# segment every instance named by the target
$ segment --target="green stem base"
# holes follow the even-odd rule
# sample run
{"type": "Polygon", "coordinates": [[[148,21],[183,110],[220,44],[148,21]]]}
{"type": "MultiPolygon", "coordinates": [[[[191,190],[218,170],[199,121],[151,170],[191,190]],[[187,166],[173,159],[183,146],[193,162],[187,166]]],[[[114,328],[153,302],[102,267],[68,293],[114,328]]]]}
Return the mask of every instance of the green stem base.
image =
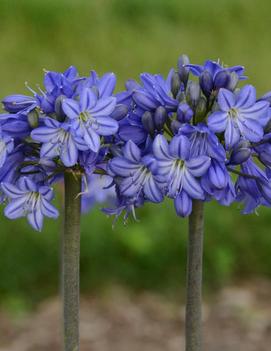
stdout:
{"type": "Polygon", "coordinates": [[[80,296],[79,289],[80,270],[79,266],[80,252],[80,225],[81,197],[77,195],[81,192],[81,176],[77,176],[77,178],[70,172],[66,172],[64,177],[65,189],[64,227],[62,241],[62,284],[64,331],[64,351],[79,351],[79,300],[80,296]]]}
{"type": "Polygon", "coordinates": [[[189,218],[189,233],[188,244],[187,267],[187,287],[186,291],[187,295],[186,300],[186,351],[202,351],[202,317],[201,313],[202,303],[202,268],[203,246],[204,216],[203,217],[204,207],[203,202],[194,199],[192,212],[189,218]]]}

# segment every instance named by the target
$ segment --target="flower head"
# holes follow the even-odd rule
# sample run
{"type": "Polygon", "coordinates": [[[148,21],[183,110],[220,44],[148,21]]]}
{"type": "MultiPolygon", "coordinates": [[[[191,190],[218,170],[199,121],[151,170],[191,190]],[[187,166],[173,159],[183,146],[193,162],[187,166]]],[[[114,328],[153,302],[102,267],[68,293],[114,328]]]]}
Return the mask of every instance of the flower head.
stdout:
{"type": "Polygon", "coordinates": [[[208,127],[214,132],[219,133],[224,132],[226,147],[231,148],[239,142],[241,136],[247,140],[253,142],[259,142],[263,137],[263,127],[267,124],[269,117],[268,110],[270,105],[265,101],[260,101],[256,102],[256,92],[254,87],[250,85],[247,85],[241,89],[239,93],[235,94],[225,89],[220,89],[218,96],[218,102],[219,110],[212,113],[208,118],[208,127]]]}

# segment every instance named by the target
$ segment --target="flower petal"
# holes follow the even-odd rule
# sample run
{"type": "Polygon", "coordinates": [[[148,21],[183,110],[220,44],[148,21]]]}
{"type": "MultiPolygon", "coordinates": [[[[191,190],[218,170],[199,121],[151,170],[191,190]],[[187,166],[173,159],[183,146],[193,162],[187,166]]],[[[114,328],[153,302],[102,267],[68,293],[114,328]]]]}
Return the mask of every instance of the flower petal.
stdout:
{"type": "Polygon", "coordinates": [[[133,99],[137,105],[144,109],[145,110],[152,110],[157,108],[158,106],[158,104],[151,95],[144,91],[140,90],[137,90],[133,95],[133,99]]]}
{"type": "Polygon", "coordinates": [[[20,197],[11,201],[5,208],[4,211],[5,216],[10,219],[14,219],[22,217],[25,215],[23,206],[25,202],[27,197],[25,195],[24,197],[20,197]]]}
{"type": "Polygon", "coordinates": [[[34,129],[31,133],[31,137],[35,140],[42,142],[48,142],[52,139],[56,139],[58,137],[59,129],[55,129],[47,127],[41,127],[34,129]]]}
{"type": "Polygon", "coordinates": [[[242,135],[248,140],[252,142],[258,142],[262,139],[264,132],[263,133],[263,128],[258,121],[251,119],[248,118],[241,121],[238,121],[238,125],[242,135]]]}
{"type": "Polygon", "coordinates": [[[97,85],[99,92],[99,96],[104,98],[107,97],[111,96],[114,90],[116,83],[116,77],[114,73],[106,73],[108,74],[104,74],[100,79],[97,85]]]}
{"type": "Polygon", "coordinates": [[[143,189],[145,195],[147,199],[155,203],[158,203],[162,201],[163,199],[163,195],[161,191],[155,182],[153,177],[151,176],[150,176],[145,183],[143,189]]]}
{"type": "Polygon", "coordinates": [[[204,193],[199,183],[193,176],[190,172],[186,170],[184,173],[183,182],[183,188],[191,198],[196,199],[204,199],[204,193]]]}
{"type": "Polygon", "coordinates": [[[108,167],[111,172],[116,175],[123,177],[129,177],[133,175],[140,167],[140,165],[133,163],[130,161],[122,157],[115,157],[109,162],[108,167]]]}
{"type": "Polygon", "coordinates": [[[218,103],[222,111],[226,112],[235,105],[235,95],[230,91],[226,89],[222,88],[219,90],[218,97],[218,103]]]}
{"type": "Polygon", "coordinates": [[[174,200],[174,204],[177,215],[178,215],[182,217],[186,217],[190,215],[192,211],[192,201],[185,191],[182,191],[174,200]]]}
{"type": "Polygon", "coordinates": [[[210,166],[211,162],[211,158],[207,156],[200,156],[191,159],[185,162],[186,166],[189,170],[189,171],[193,176],[198,177],[202,176],[203,174],[207,172],[207,171],[210,166]]]}
{"type": "Polygon", "coordinates": [[[65,141],[61,146],[60,155],[60,157],[63,163],[66,167],[70,167],[75,165],[77,163],[78,155],[78,151],[74,141],[71,135],[69,135],[65,141]]]}
{"type": "Polygon", "coordinates": [[[80,112],[79,104],[78,102],[72,99],[64,99],[62,103],[62,108],[64,112],[70,119],[74,119],[78,117],[81,111],[80,112]]]}
{"type": "Polygon", "coordinates": [[[240,137],[240,133],[238,128],[234,121],[233,122],[232,118],[228,118],[227,120],[227,124],[225,132],[225,143],[227,148],[231,148],[232,147],[239,141],[240,137]]]}
{"type": "Polygon", "coordinates": [[[169,145],[169,154],[175,158],[179,158],[183,160],[184,160],[188,159],[190,151],[190,148],[191,144],[189,140],[186,136],[182,135],[177,135],[173,137],[169,145]]]}
{"type": "Polygon", "coordinates": [[[129,140],[125,145],[123,149],[123,153],[124,157],[131,161],[136,163],[140,162],[141,156],[141,152],[139,148],[137,146],[133,141],[129,140]]]}
{"type": "Polygon", "coordinates": [[[246,85],[241,89],[236,98],[236,103],[235,107],[238,108],[247,108],[255,104],[256,98],[256,89],[251,85],[246,85]]]}
{"type": "Polygon", "coordinates": [[[86,111],[92,108],[96,105],[97,101],[97,96],[93,91],[93,90],[89,88],[86,88],[82,90],[80,97],[80,107],[81,111],[86,111]]]}
{"type": "Polygon", "coordinates": [[[41,210],[44,216],[52,218],[57,218],[59,216],[59,212],[58,211],[50,202],[43,198],[42,197],[41,204],[41,210]]]}
{"type": "Polygon", "coordinates": [[[35,230],[40,231],[41,231],[43,224],[43,218],[44,218],[40,208],[40,206],[38,206],[35,210],[27,215],[27,219],[29,223],[35,230]]]}
{"type": "Polygon", "coordinates": [[[84,132],[83,137],[88,146],[89,146],[90,150],[95,151],[93,152],[98,152],[100,147],[100,138],[98,134],[90,127],[86,128],[84,125],[84,132]]]}
{"type": "Polygon", "coordinates": [[[153,152],[155,157],[159,160],[170,160],[171,158],[170,154],[169,153],[169,146],[167,141],[165,137],[164,136],[159,134],[159,135],[156,136],[153,143],[153,152]]]}
{"type": "Polygon", "coordinates": [[[1,188],[8,197],[14,199],[19,198],[23,196],[24,196],[25,192],[14,185],[10,183],[3,182],[2,184],[1,182],[1,188]]]}
{"type": "Polygon", "coordinates": [[[96,130],[99,135],[105,136],[114,135],[118,130],[118,122],[112,118],[110,117],[96,117],[96,121],[98,125],[98,127],[96,130]]]}
{"type": "Polygon", "coordinates": [[[227,116],[228,116],[227,112],[217,111],[215,112],[214,112],[208,117],[208,121],[207,123],[210,129],[214,132],[218,132],[218,133],[223,131],[226,129],[227,121],[227,116]]]}
{"type": "Polygon", "coordinates": [[[40,152],[40,156],[43,158],[46,157],[51,159],[59,155],[59,146],[60,145],[49,142],[47,143],[42,144],[40,152]]]}
{"type": "Polygon", "coordinates": [[[101,117],[108,116],[114,111],[116,104],[116,98],[114,97],[106,97],[108,98],[99,99],[94,107],[91,109],[89,111],[92,117],[96,118],[97,117],[101,117]]]}

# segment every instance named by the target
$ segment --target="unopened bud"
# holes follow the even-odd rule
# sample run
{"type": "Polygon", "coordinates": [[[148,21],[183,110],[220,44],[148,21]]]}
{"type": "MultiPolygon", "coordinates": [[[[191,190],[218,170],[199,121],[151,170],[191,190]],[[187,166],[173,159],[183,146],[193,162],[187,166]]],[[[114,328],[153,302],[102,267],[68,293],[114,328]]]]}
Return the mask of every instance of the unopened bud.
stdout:
{"type": "Polygon", "coordinates": [[[193,109],[197,104],[198,101],[200,97],[200,87],[198,83],[193,81],[190,81],[187,88],[187,100],[191,107],[192,105],[193,109]]]}
{"type": "Polygon", "coordinates": [[[202,97],[201,96],[197,104],[195,112],[195,116],[197,120],[201,120],[206,116],[207,108],[207,103],[206,98],[202,97]]]}
{"type": "Polygon", "coordinates": [[[202,72],[199,78],[199,80],[200,86],[203,92],[206,97],[209,97],[213,89],[213,78],[211,74],[208,70],[206,70],[202,72]]]}
{"type": "Polygon", "coordinates": [[[189,68],[185,66],[187,65],[191,62],[190,61],[188,56],[183,54],[183,55],[180,56],[178,60],[178,71],[181,82],[186,86],[187,84],[188,79],[189,75],[189,68]]]}
{"type": "Polygon", "coordinates": [[[153,134],[155,130],[155,127],[152,114],[148,111],[145,111],[141,118],[142,124],[145,129],[148,133],[153,134]]]}
{"type": "Polygon", "coordinates": [[[126,105],[122,104],[117,104],[115,108],[111,115],[112,118],[118,121],[122,119],[127,115],[128,111],[128,107],[126,105]]]}
{"type": "Polygon", "coordinates": [[[167,114],[166,110],[162,105],[155,110],[154,117],[154,123],[155,127],[157,130],[161,130],[163,127],[165,123],[167,118],[167,114]]]}
{"type": "Polygon", "coordinates": [[[65,116],[65,114],[62,108],[62,105],[63,101],[66,97],[64,95],[60,95],[60,97],[59,95],[55,101],[55,111],[57,115],[57,119],[60,121],[64,121],[63,120],[65,116]]]}
{"type": "Polygon", "coordinates": [[[230,73],[228,71],[222,70],[216,74],[214,80],[214,85],[215,89],[225,88],[227,85],[230,79],[230,73]]]}
{"type": "Polygon", "coordinates": [[[182,123],[177,120],[173,120],[171,123],[171,129],[174,134],[178,134],[178,132],[182,125],[182,123]]]}
{"type": "Polygon", "coordinates": [[[180,103],[177,110],[177,118],[179,122],[184,123],[189,122],[193,116],[193,111],[188,104],[184,103],[180,103]]]}
{"type": "Polygon", "coordinates": [[[230,159],[230,163],[235,165],[240,164],[246,161],[247,161],[251,154],[251,150],[249,142],[245,141],[241,141],[234,149],[232,152],[230,159]]]}
{"type": "Polygon", "coordinates": [[[171,91],[174,98],[176,98],[177,95],[180,89],[181,83],[180,77],[179,77],[178,73],[174,72],[171,79],[171,91]]]}
{"type": "Polygon", "coordinates": [[[237,86],[237,85],[239,81],[239,76],[235,73],[237,72],[231,72],[229,75],[229,80],[226,86],[227,89],[233,91],[234,91],[237,86]]]}
{"type": "Polygon", "coordinates": [[[38,127],[39,123],[39,116],[38,112],[34,109],[35,110],[30,111],[27,116],[27,120],[31,128],[33,128],[33,129],[38,127]]]}

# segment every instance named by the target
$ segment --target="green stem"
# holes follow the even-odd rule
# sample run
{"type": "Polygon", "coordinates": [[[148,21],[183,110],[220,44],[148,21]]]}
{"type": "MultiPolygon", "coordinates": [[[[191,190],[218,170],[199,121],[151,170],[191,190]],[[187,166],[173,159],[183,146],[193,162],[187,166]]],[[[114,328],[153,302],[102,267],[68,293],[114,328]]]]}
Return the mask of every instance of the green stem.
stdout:
{"type": "Polygon", "coordinates": [[[79,299],[80,295],[79,290],[79,286],[80,270],[79,266],[80,250],[80,223],[81,201],[80,196],[76,196],[81,192],[81,176],[76,176],[70,172],[66,172],[64,177],[65,189],[64,227],[62,241],[62,284],[63,306],[64,330],[64,351],[79,351],[79,299]]]}
{"type": "Polygon", "coordinates": [[[201,302],[202,286],[202,268],[203,246],[203,240],[204,220],[203,216],[204,208],[203,202],[197,200],[193,200],[193,207],[192,212],[189,218],[189,227],[188,250],[187,267],[186,314],[186,351],[198,351],[202,350],[202,323],[201,308],[202,300],[201,302]]]}

